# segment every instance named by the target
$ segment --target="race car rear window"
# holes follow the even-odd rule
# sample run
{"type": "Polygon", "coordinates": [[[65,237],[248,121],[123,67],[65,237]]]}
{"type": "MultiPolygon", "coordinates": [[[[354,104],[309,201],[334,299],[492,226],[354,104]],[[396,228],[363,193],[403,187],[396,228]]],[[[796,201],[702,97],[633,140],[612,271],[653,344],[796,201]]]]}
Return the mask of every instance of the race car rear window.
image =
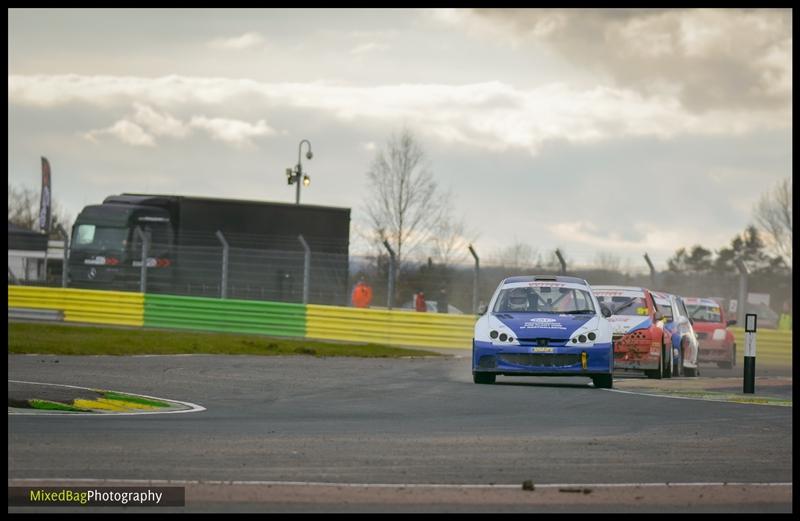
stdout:
{"type": "Polygon", "coordinates": [[[643,316],[648,314],[647,306],[644,297],[616,296],[597,296],[598,302],[606,304],[614,315],[633,316],[643,316]]]}
{"type": "Polygon", "coordinates": [[[697,322],[708,322],[717,323],[722,322],[720,307],[719,306],[691,305],[687,306],[690,318],[697,322]]]}

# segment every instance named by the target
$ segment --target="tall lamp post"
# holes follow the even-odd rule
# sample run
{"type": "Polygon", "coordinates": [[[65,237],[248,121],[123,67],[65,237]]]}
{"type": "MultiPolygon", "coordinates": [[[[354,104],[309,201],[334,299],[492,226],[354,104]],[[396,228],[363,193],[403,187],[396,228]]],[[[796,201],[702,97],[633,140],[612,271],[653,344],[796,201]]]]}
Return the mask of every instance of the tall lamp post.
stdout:
{"type": "Polygon", "coordinates": [[[287,181],[289,185],[297,183],[296,194],[296,204],[300,204],[300,194],[301,184],[307,187],[310,183],[310,176],[303,174],[301,161],[302,157],[301,152],[303,143],[308,144],[308,150],[306,156],[308,160],[311,160],[313,156],[311,149],[311,142],[305,139],[300,142],[298,149],[298,162],[294,170],[290,168],[286,168],[287,181]]]}

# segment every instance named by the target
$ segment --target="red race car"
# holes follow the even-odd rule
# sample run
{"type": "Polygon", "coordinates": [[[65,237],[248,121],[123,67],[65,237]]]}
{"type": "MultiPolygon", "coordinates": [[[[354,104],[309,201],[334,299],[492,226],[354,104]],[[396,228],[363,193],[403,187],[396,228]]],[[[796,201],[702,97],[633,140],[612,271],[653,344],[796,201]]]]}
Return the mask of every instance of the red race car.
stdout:
{"type": "Polygon", "coordinates": [[[663,315],[656,307],[652,293],[646,289],[638,287],[610,286],[592,286],[592,290],[600,303],[608,307],[613,314],[608,319],[612,328],[614,351],[614,369],[619,370],[641,370],[650,378],[669,378],[672,374],[672,347],[671,333],[665,332],[663,315]]]}
{"type": "Polygon", "coordinates": [[[709,298],[683,298],[690,316],[693,321],[693,327],[697,335],[699,346],[698,362],[707,363],[715,363],[722,368],[730,368],[736,366],[736,345],[734,336],[726,327],[736,324],[736,320],[726,320],[722,307],[716,300],[709,298]]]}

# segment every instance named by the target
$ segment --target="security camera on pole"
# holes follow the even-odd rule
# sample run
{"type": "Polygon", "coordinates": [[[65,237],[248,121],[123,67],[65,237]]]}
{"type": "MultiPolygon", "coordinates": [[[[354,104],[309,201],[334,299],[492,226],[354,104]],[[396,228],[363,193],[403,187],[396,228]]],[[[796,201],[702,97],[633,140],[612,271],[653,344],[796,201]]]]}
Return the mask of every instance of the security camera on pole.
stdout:
{"type": "Polygon", "coordinates": [[[302,144],[305,143],[308,145],[308,150],[306,156],[308,160],[311,160],[313,156],[311,149],[311,142],[305,139],[300,142],[298,149],[298,162],[294,170],[290,168],[286,168],[287,181],[289,185],[297,183],[296,196],[296,204],[300,204],[300,195],[301,181],[303,186],[308,186],[310,183],[310,176],[303,174],[302,169],[301,157],[302,144]]]}

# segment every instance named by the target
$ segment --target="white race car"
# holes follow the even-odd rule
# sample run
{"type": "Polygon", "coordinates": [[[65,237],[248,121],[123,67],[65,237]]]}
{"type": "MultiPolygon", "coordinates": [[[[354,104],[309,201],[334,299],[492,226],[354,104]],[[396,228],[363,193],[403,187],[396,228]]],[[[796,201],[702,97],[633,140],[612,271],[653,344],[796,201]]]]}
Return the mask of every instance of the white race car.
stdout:
{"type": "Polygon", "coordinates": [[[596,388],[609,388],[613,386],[612,372],[614,363],[611,328],[607,318],[610,314],[609,308],[600,305],[587,282],[580,278],[561,276],[521,276],[506,278],[498,287],[489,303],[487,310],[477,321],[474,330],[472,366],[474,383],[493,384],[497,375],[518,376],[583,376],[591,378],[596,388]]]}

